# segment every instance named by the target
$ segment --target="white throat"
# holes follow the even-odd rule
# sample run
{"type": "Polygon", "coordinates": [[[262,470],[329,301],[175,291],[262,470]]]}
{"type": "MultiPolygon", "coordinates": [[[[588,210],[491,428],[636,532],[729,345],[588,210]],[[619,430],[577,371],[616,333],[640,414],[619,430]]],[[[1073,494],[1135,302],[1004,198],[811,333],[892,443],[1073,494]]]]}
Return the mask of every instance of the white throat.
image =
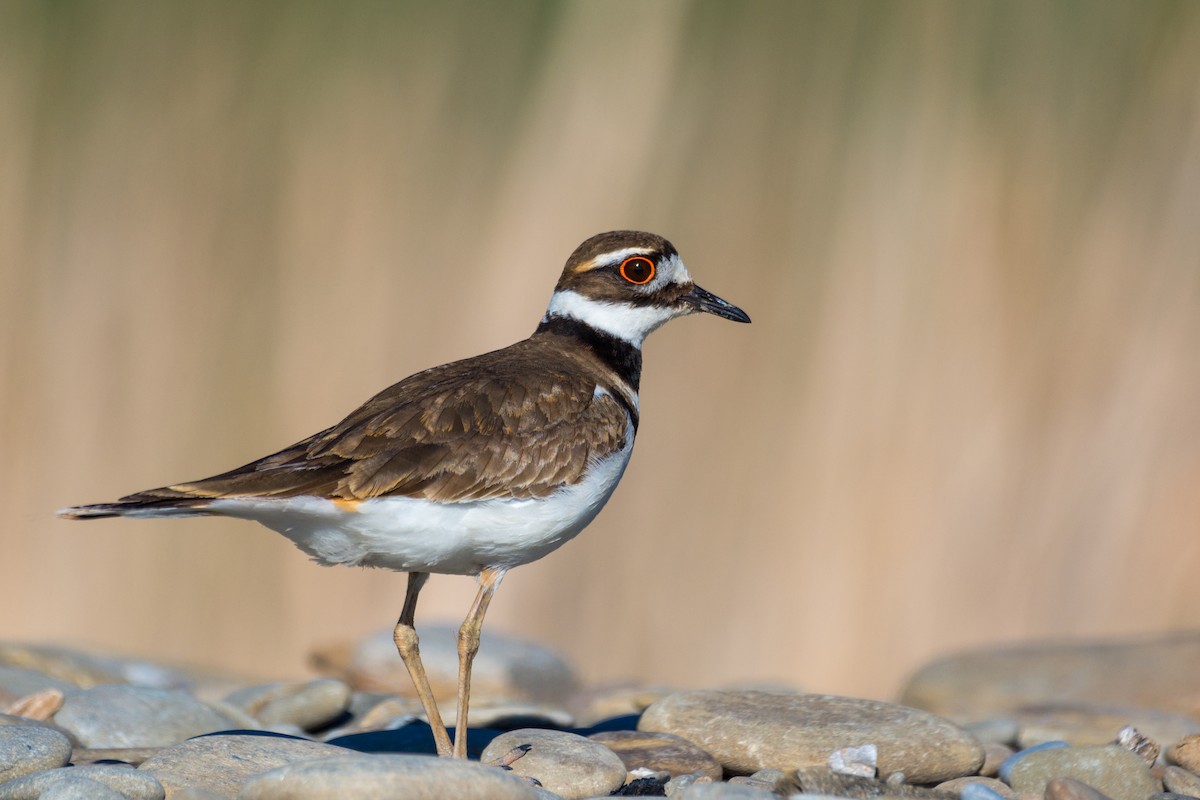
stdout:
{"type": "Polygon", "coordinates": [[[640,348],[647,335],[673,318],[690,313],[688,309],[680,309],[649,305],[645,306],[598,301],[569,290],[558,290],[553,294],[543,321],[552,316],[572,318],[640,348]]]}

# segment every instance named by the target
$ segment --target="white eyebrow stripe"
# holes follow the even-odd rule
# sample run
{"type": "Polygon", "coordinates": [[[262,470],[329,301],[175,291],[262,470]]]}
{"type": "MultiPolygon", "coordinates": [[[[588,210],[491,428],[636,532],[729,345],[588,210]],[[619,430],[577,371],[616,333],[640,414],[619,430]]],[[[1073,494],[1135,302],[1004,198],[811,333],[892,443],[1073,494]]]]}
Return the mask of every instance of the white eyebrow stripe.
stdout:
{"type": "Polygon", "coordinates": [[[643,247],[630,247],[600,255],[576,269],[581,272],[605,267],[619,263],[629,257],[637,255],[649,255],[655,252],[653,248],[643,247]]]}

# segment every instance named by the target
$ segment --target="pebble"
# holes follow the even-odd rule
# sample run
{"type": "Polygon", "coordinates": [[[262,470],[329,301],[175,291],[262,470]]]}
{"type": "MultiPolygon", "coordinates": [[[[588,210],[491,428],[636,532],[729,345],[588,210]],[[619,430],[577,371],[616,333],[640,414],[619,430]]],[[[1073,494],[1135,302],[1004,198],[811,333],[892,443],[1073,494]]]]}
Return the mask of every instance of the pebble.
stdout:
{"type": "Polygon", "coordinates": [[[1018,710],[1014,715],[1020,726],[1018,746],[1025,747],[1047,740],[1061,740],[1076,744],[1107,744],[1116,739],[1119,731],[1125,727],[1132,726],[1149,738],[1161,742],[1177,741],[1188,734],[1200,732],[1200,721],[1185,714],[1142,709],[1119,709],[1110,707],[1092,708],[1077,706],[1044,706],[1036,709],[1018,710]]]}
{"type": "Polygon", "coordinates": [[[711,783],[715,780],[707,775],[695,774],[674,776],[664,785],[664,794],[668,797],[678,797],[684,790],[693,785],[698,784],[706,784],[711,783]]]}
{"type": "Polygon", "coordinates": [[[249,780],[237,796],[238,800],[339,800],[352,797],[403,797],[409,800],[538,800],[539,795],[527,781],[501,770],[475,762],[414,755],[349,755],[299,762],[268,771],[249,780]]]}
{"type": "Polygon", "coordinates": [[[1194,733],[1185,736],[1165,739],[1159,741],[1176,741],[1176,744],[1169,748],[1167,755],[1168,759],[1179,766],[1200,775],[1200,734],[1194,733]]]}
{"type": "Polygon", "coordinates": [[[731,773],[746,774],[772,767],[786,769],[806,765],[824,765],[833,750],[873,743],[877,747],[879,775],[903,772],[911,783],[934,783],[976,772],[984,760],[983,749],[975,739],[949,721],[918,710],[879,701],[823,695],[780,692],[700,690],[672,694],[647,708],[638,725],[639,730],[673,733],[691,741],[713,755],[731,773]]]}
{"type": "Polygon", "coordinates": [[[1044,796],[1046,800],[1110,800],[1108,796],[1086,783],[1068,777],[1058,777],[1050,780],[1046,783],[1044,796]]]}
{"type": "Polygon", "coordinates": [[[72,745],[68,738],[55,730],[41,726],[0,726],[0,782],[8,781],[35,772],[64,766],[70,760],[72,745]]]}
{"type": "MultiPolygon", "coordinates": [[[[485,630],[472,672],[472,695],[480,699],[491,698],[498,702],[527,702],[561,706],[577,689],[579,682],[570,666],[554,651],[541,645],[485,630]]],[[[366,638],[357,646],[342,645],[324,649],[313,656],[320,670],[344,680],[355,689],[413,694],[411,679],[397,654],[392,628],[388,628],[366,638]]],[[[452,701],[456,697],[458,666],[457,625],[419,626],[420,651],[435,697],[452,701]]]]}
{"type": "Polygon", "coordinates": [[[682,800],[766,800],[779,797],[772,792],[752,786],[726,783],[698,783],[687,787],[677,794],[672,796],[682,800]]]}
{"type": "Polygon", "coordinates": [[[166,746],[189,737],[233,727],[233,722],[183,690],[146,688],[123,685],[104,685],[76,692],[67,697],[65,704],[55,717],[55,722],[73,733],[82,746],[96,748],[113,748],[166,746]]]}
{"type": "Polygon", "coordinates": [[[293,724],[306,731],[312,731],[327,726],[347,711],[351,697],[351,689],[340,680],[326,678],[303,683],[277,683],[241,688],[227,695],[224,702],[240,709],[264,725],[293,724]]]}
{"type": "Polygon", "coordinates": [[[107,765],[87,765],[58,768],[37,772],[0,784],[0,800],[34,800],[46,796],[46,792],[64,783],[85,780],[89,783],[99,784],[129,800],[163,800],[165,793],[164,787],[154,777],[138,772],[129,766],[107,765]]]}
{"type": "Polygon", "coordinates": [[[1029,754],[1048,749],[1064,748],[1070,745],[1066,742],[1056,740],[1043,742],[1029,747],[1014,753],[1005,759],[999,766],[997,771],[999,778],[1003,781],[1011,783],[1011,770],[1016,765],[1019,760],[1029,754]]]}
{"type": "Polygon", "coordinates": [[[39,674],[45,683],[32,691],[38,691],[43,688],[58,688],[65,691],[71,688],[84,688],[103,684],[126,683],[121,673],[98,657],[68,648],[46,645],[31,645],[11,643],[0,643],[0,668],[15,668],[39,674]]]}
{"type": "Polygon", "coordinates": [[[1163,771],[1163,782],[1168,791],[1180,794],[1200,798],[1200,777],[1187,769],[1177,766],[1167,766],[1163,771]]]}
{"type": "Polygon", "coordinates": [[[721,779],[723,772],[721,765],[706,751],[684,738],[668,733],[637,731],[610,731],[593,734],[588,738],[603,745],[613,751],[623,762],[627,771],[642,769],[666,772],[672,777],[690,774],[706,775],[714,779],[721,779]]]}
{"type": "Polygon", "coordinates": [[[1071,778],[1091,786],[1114,800],[1145,800],[1149,795],[1162,790],[1161,782],[1153,776],[1148,765],[1135,753],[1116,745],[1082,745],[1045,749],[1017,754],[1020,758],[1010,768],[1008,782],[1019,793],[1044,794],[1048,780],[1062,777],[1071,778]]]}
{"type": "Polygon", "coordinates": [[[614,717],[640,714],[650,705],[674,691],[663,687],[650,687],[639,685],[624,685],[585,689],[575,692],[566,705],[573,713],[580,727],[590,726],[600,721],[614,717]]]}
{"type": "Polygon", "coordinates": [[[938,792],[949,792],[964,798],[977,797],[981,795],[980,789],[987,790],[989,799],[994,794],[1005,800],[1017,800],[1017,795],[1010,786],[997,779],[978,776],[965,776],[941,783],[935,787],[938,792]]]}
{"type": "Polygon", "coordinates": [[[985,759],[983,764],[980,768],[978,774],[985,777],[997,777],[1000,767],[1014,752],[1012,748],[1006,745],[994,742],[984,744],[985,759]]]}
{"type": "Polygon", "coordinates": [[[77,766],[97,762],[121,762],[135,766],[140,764],[163,749],[158,747],[144,748],[83,748],[77,747],[72,751],[71,762],[77,766]]]}
{"type": "Polygon", "coordinates": [[[574,800],[609,794],[626,783],[627,769],[621,758],[609,748],[593,740],[568,732],[539,729],[518,729],[497,736],[484,750],[479,761],[486,763],[497,761],[519,746],[530,745],[529,751],[510,765],[513,774],[536,778],[544,788],[557,794],[567,800],[574,800]]]}
{"type": "Polygon", "coordinates": [[[205,790],[229,797],[234,796],[244,782],[252,776],[293,762],[349,754],[346,749],[327,744],[286,737],[243,734],[220,734],[188,740],[163,749],[137,767],[140,773],[155,777],[166,789],[169,794],[186,787],[205,790]]]}
{"type": "Polygon", "coordinates": [[[997,782],[1007,790],[1002,792],[999,788],[991,784],[985,784],[973,782],[964,786],[959,796],[961,800],[1005,800],[1016,796],[1006,784],[997,782]]]}
{"type": "Polygon", "coordinates": [[[1020,730],[1020,724],[1014,719],[1010,717],[993,717],[963,725],[964,729],[973,735],[977,740],[986,745],[990,743],[997,743],[1005,745],[1012,745],[1016,743],[1020,730]]]}
{"type": "Polygon", "coordinates": [[[31,669],[9,666],[0,666],[0,705],[5,709],[22,698],[52,689],[65,693],[76,688],[73,684],[31,669]]]}
{"type": "Polygon", "coordinates": [[[0,728],[7,727],[40,727],[49,729],[57,732],[65,736],[71,741],[73,746],[78,744],[72,733],[61,727],[51,722],[47,722],[24,717],[4,714],[0,714],[0,728]]]}
{"type": "Polygon", "coordinates": [[[50,786],[43,792],[37,796],[37,800],[127,800],[126,796],[99,782],[82,777],[72,776],[59,781],[50,786]]]}
{"type": "MultiPolygon", "coordinates": [[[[917,671],[902,694],[902,703],[955,718],[978,719],[988,716],[1002,716],[1013,709],[1029,706],[1075,704],[1086,707],[1150,708],[1183,714],[1194,713],[1194,692],[1183,689],[1196,687],[1200,668],[1200,633],[1176,633],[1157,636],[1090,642],[1055,642],[984,649],[940,659],[917,671]]],[[[1133,723],[1150,734],[1149,727],[1133,723]]]]}

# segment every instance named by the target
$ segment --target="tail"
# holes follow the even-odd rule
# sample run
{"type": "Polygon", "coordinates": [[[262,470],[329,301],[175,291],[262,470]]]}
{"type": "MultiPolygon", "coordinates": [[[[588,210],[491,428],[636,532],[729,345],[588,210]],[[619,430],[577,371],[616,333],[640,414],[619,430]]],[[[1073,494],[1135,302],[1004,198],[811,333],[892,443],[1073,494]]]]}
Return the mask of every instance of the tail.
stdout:
{"type": "Polygon", "coordinates": [[[149,492],[120,499],[116,502],[68,507],[57,511],[56,516],[65,519],[94,519],[116,517],[168,517],[201,516],[211,513],[205,508],[210,500],[203,498],[169,498],[149,496],[149,492]]]}

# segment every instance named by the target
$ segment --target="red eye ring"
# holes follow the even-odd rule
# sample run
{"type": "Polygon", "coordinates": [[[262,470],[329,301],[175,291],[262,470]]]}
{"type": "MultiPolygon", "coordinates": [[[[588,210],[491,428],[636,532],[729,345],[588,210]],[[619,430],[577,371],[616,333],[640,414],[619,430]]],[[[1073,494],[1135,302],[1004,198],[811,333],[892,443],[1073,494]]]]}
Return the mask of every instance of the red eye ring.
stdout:
{"type": "Polygon", "coordinates": [[[637,285],[644,285],[653,280],[656,274],[656,268],[653,261],[643,256],[634,256],[625,260],[620,264],[619,273],[627,282],[637,285]]]}

